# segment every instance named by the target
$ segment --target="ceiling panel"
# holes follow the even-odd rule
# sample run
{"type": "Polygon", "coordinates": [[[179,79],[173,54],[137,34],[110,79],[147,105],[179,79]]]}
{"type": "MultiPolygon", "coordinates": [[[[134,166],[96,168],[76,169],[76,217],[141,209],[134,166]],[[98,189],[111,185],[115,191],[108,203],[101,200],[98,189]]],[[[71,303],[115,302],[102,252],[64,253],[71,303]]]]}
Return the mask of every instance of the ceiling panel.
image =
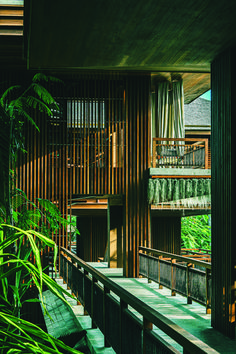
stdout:
{"type": "Polygon", "coordinates": [[[235,19],[236,9],[236,1],[187,0],[128,0],[115,1],[111,0],[92,0],[80,1],[74,0],[60,1],[32,1],[26,0],[27,13],[29,13],[30,23],[26,30],[28,38],[28,68],[80,68],[85,69],[162,71],[201,72],[209,72],[211,62],[219,52],[235,43],[236,33],[235,19]]]}

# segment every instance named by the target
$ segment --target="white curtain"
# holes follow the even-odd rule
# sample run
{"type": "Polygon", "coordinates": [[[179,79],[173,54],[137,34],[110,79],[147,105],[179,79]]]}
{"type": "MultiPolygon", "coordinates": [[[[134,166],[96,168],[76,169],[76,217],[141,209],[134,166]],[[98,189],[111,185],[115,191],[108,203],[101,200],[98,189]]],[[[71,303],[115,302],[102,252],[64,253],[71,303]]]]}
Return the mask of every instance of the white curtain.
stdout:
{"type": "MultiPolygon", "coordinates": [[[[156,93],[152,97],[152,117],[153,115],[152,124],[152,131],[153,137],[170,138],[185,138],[184,123],[184,101],[183,82],[184,81],[180,80],[172,83],[168,81],[158,83],[156,89],[156,93]]],[[[181,156],[182,152],[182,147],[177,151],[181,156]]]]}
{"type": "Polygon", "coordinates": [[[171,119],[171,123],[173,126],[174,134],[173,138],[184,138],[185,136],[184,123],[184,99],[183,84],[183,80],[179,80],[181,81],[173,82],[172,87],[172,110],[171,114],[172,118],[171,119]]]}
{"type": "Polygon", "coordinates": [[[184,129],[184,101],[183,82],[184,81],[180,80],[172,83],[170,88],[170,81],[162,82],[158,83],[156,91],[152,96],[152,100],[153,132],[153,137],[172,138],[184,138],[185,134],[184,129]]]}

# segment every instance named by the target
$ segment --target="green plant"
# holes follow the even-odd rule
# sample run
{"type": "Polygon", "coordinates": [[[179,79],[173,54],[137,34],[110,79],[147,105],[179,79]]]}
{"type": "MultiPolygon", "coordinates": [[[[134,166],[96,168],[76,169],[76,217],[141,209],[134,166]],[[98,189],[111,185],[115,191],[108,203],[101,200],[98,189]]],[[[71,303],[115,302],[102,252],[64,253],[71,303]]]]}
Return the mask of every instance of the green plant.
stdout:
{"type": "Polygon", "coordinates": [[[44,286],[64,301],[66,301],[60,292],[64,292],[71,296],[63,289],[47,275],[43,271],[41,261],[40,250],[46,246],[54,248],[54,264],[57,256],[57,247],[53,241],[34,230],[23,230],[17,227],[3,223],[0,226],[0,300],[0,346],[2,354],[9,353],[61,353],[58,348],[65,349],[71,353],[78,353],[78,351],[72,349],[49,335],[37,326],[21,318],[21,308],[25,301],[41,301],[44,310],[47,314],[47,309],[44,303],[43,296],[43,286],[44,286]],[[32,287],[36,287],[39,295],[39,299],[33,299],[25,300],[25,293],[32,287]],[[8,247],[14,244],[16,246],[16,250],[15,254],[7,253],[8,247]],[[28,259],[31,254],[35,260],[34,264],[28,259]],[[8,229],[12,229],[12,233],[6,232],[8,229]],[[5,237],[6,233],[9,236],[5,237]]]}
{"type": "Polygon", "coordinates": [[[19,150],[24,150],[24,140],[23,127],[24,121],[28,121],[38,129],[32,117],[35,108],[50,116],[52,108],[58,109],[56,102],[41,82],[57,81],[59,80],[40,74],[36,74],[27,89],[20,86],[13,86],[7,89],[0,98],[0,160],[1,164],[0,175],[1,184],[0,195],[0,353],[60,353],[65,350],[70,353],[79,353],[46,333],[39,327],[23,319],[21,315],[22,306],[27,302],[35,302],[40,301],[45,312],[48,313],[43,300],[43,292],[44,286],[65,302],[61,292],[66,292],[43,271],[41,260],[41,253],[44,248],[48,247],[54,250],[54,267],[57,255],[57,247],[51,238],[51,234],[59,229],[61,225],[65,226],[69,223],[62,218],[56,206],[46,200],[38,199],[37,205],[29,201],[23,191],[15,190],[15,184],[10,184],[9,175],[14,176],[14,164],[19,150]],[[39,297],[28,298],[29,289],[36,289],[39,297]]]}
{"type": "Polygon", "coordinates": [[[199,215],[197,216],[191,216],[182,218],[181,223],[181,229],[182,247],[185,248],[194,248],[211,249],[211,228],[209,224],[209,216],[207,215],[199,215]]]}
{"type": "Polygon", "coordinates": [[[0,155],[1,169],[0,174],[2,186],[0,193],[0,208],[5,211],[7,222],[12,223],[11,207],[10,202],[11,198],[9,194],[10,192],[9,181],[10,169],[10,165],[14,165],[17,156],[17,152],[20,150],[24,151],[24,137],[23,126],[26,121],[31,123],[38,130],[39,130],[33,118],[32,118],[34,110],[38,110],[49,116],[52,114],[50,109],[59,109],[54,99],[49,92],[43,85],[54,81],[58,82],[59,80],[55,78],[47,76],[41,73],[39,73],[34,76],[30,85],[26,87],[19,85],[15,85],[10,87],[4,91],[0,98],[0,132],[1,136],[0,143],[0,155]]]}
{"type": "Polygon", "coordinates": [[[16,188],[12,197],[13,218],[14,224],[23,229],[27,229],[32,228],[37,230],[44,235],[50,238],[63,227],[70,230],[72,229],[74,234],[80,234],[76,227],[74,219],[68,219],[63,218],[57,206],[47,199],[37,198],[35,203],[29,200],[26,195],[22,190],[16,188]]]}

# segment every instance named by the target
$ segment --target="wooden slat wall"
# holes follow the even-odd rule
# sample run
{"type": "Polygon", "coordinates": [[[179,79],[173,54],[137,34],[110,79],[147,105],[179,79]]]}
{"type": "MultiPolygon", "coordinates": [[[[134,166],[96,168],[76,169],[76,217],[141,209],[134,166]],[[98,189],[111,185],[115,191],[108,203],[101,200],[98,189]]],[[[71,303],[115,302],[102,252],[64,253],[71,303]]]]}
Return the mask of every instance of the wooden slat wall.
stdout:
{"type": "Polygon", "coordinates": [[[82,76],[69,92],[68,100],[70,103],[71,114],[70,115],[70,125],[68,137],[68,162],[71,190],[72,195],[80,195],[119,194],[123,194],[124,190],[124,184],[122,177],[124,162],[122,158],[124,154],[124,142],[123,140],[125,127],[123,109],[124,104],[123,99],[124,84],[122,79],[116,74],[111,76],[94,74],[96,75],[82,76]],[[80,105],[81,109],[76,118],[73,113],[80,105]],[[80,124],[76,127],[76,119],[80,119],[80,124]]]}
{"type": "Polygon", "coordinates": [[[78,227],[80,231],[80,234],[78,238],[78,244],[77,255],[84,260],[92,262],[97,262],[99,257],[104,257],[105,253],[105,249],[107,244],[107,220],[105,216],[88,216],[84,217],[78,217],[78,227]]]}
{"type": "Polygon", "coordinates": [[[235,337],[235,308],[236,286],[236,243],[235,230],[233,221],[235,216],[235,208],[234,203],[236,196],[235,175],[235,147],[234,143],[236,130],[236,102],[235,104],[236,90],[235,86],[236,74],[235,64],[236,56],[236,50],[228,50],[217,58],[212,65],[212,169],[212,263],[212,323],[213,327],[231,337],[235,337]]]}
{"type": "Polygon", "coordinates": [[[180,254],[181,250],[181,217],[156,217],[152,216],[151,230],[152,236],[152,248],[164,251],[175,254],[180,254]]]}
{"type": "MultiPolygon", "coordinates": [[[[28,153],[20,156],[18,160],[18,187],[24,190],[32,201],[39,197],[48,199],[57,205],[64,216],[68,216],[68,207],[73,197],[82,198],[90,196],[113,195],[124,195],[124,231],[125,235],[124,254],[125,275],[130,276],[138,276],[138,245],[150,246],[150,211],[146,200],[148,171],[150,164],[150,75],[146,74],[97,73],[75,74],[53,73],[52,75],[62,78],[64,85],[58,84],[51,84],[48,88],[56,99],[60,107],[60,112],[53,111],[51,117],[45,117],[41,114],[35,113],[35,119],[40,129],[39,133],[30,125],[26,125],[26,149],[28,153]],[[77,116],[73,113],[80,105],[80,109],[77,116]]],[[[54,238],[58,244],[67,247],[68,243],[66,232],[62,231],[54,238]]]]}

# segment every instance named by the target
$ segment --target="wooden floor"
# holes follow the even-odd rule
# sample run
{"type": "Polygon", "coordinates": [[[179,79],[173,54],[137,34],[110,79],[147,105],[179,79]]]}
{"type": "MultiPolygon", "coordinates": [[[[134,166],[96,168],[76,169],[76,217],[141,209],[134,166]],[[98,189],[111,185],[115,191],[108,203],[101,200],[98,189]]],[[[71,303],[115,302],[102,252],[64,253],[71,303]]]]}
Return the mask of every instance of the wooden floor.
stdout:
{"type": "MultiPolygon", "coordinates": [[[[149,283],[146,278],[124,278],[122,269],[107,268],[106,263],[89,263],[94,267],[108,277],[125,289],[135,295],[141,300],[148,304],[177,324],[219,352],[227,354],[236,353],[236,340],[231,340],[218,332],[211,327],[211,315],[207,315],[206,312],[205,307],[195,302],[191,304],[187,304],[186,298],[180,295],[171,296],[171,290],[164,288],[160,290],[158,284],[153,282],[149,283]]],[[[164,333],[159,331],[156,329],[157,332],[163,336],[165,340],[169,340],[171,344],[181,351],[181,349],[179,345],[168,338],[164,333]]]]}

